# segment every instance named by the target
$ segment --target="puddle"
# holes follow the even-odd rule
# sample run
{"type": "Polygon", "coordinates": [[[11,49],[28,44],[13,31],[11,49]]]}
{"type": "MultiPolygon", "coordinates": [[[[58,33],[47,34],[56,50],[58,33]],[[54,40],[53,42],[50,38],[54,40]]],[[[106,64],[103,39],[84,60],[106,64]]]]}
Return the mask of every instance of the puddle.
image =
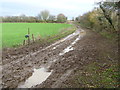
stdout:
{"type": "Polygon", "coordinates": [[[43,68],[39,68],[41,69],[34,69],[34,72],[31,77],[28,78],[23,85],[18,86],[18,88],[30,88],[37,85],[42,83],[44,81],[51,75],[52,71],[51,72],[47,72],[47,69],[43,68]]]}
{"type": "Polygon", "coordinates": [[[71,45],[74,45],[79,39],[80,41],[80,34],[76,39],[76,40],[71,43],[71,45]]]}
{"type": "Polygon", "coordinates": [[[74,48],[72,47],[79,39],[80,41],[80,34],[71,44],[71,45],[66,48],[61,52],[63,53],[59,53],[60,56],[63,55],[68,52],[74,50],[74,48]]]}
{"type": "Polygon", "coordinates": [[[62,53],[59,54],[60,56],[63,55],[68,52],[74,49],[73,48],[72,46],[68,46],[68,47],[64,49],[62,53]]]}
{"type": "MultiPolygon", "coordinates": [[[[80,33],[79,31],[75,31],[75,32],[62,39],[58,41],[60,42],[58,43],[64,42],[64,41],[72,39],[72,38],[80,33]]],[[[57,46],[53,47],[53,50],[57,48],[59,45],[55,45],[57,46]]]]}
{"type": "Polygon", "coordinates": [[[74,50],[74,48],[72,47],[77,41],[81,39],[81,37],[83,37],[82,33],[84,33],[84,30],[82,30],[79,32],[73,33],[73,35],[76,34],[76,35],[79,34],[79,36],[70,44],[72,45],[70,45],[61,52],[63,53],[59,53],[60,56],[63,55],[68,52],[74,50]]]}
{"type": "Polygon", "coordinates": [[[57,48],[58,47],[53,47],[53,50],[57,48]]]}

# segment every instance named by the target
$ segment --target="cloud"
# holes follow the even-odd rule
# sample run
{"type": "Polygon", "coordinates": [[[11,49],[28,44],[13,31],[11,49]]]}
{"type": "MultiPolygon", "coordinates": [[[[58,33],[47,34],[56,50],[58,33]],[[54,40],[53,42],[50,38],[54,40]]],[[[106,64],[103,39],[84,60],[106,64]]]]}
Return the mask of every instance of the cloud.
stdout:
{"type": "Polygon", "coordinates": [[[0,0],[0,3],[2,3],[2,8],[4,12],[4,8],[6,13],[7,13],[7,7],[8,9],[8,14],[9,14],[11,10],[11,13],[15,14],[18,13],[26,13],[24,14],[28,13],[30,14],[30,12],[31,12],[32,15],[33,13],[32,14],[31,10],[32,11],[37,14],[38,13],[42,10],[46,9],[50,11],[51,13],[56,14],[60,13],[64,13],[69,16],[71,16],[69,17],[75,16],[79,14],[82,14],[92,9],[93,8],[94,0],[0,0]]]}
{"type": "Polygon", "coordinates": [[[94,2],[94,0],[88,0],[90,1],[86,0],[1,0],[1,2],[10,3],[15,3],[24,4],[37,7],[43,7],[58,8],[70,8],[70,10],[73,6],[73,8],[77,8],[79,5],[84,4],[93,4],[94,2]]]}

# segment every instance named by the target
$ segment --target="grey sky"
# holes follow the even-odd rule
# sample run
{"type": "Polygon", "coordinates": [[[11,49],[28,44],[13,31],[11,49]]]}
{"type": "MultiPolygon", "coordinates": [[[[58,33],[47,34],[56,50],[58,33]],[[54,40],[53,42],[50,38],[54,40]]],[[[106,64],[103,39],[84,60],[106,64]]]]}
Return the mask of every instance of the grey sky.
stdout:
{"type": "Polygon", "coordinates": [[[24,14],[28,16],[37,16],[38,13],[40,13],[40,11],[45,10],[49,10],[50,12],[50,14],[55,15],[60,14],[58,13],[62,13],[64,14],[69,18],[75,17],[79,15],[81,15],[86,12],[92,10],[94,7],[94,2],[97,0],[0,0],[1,8],[1,13],[0,13],[1,15],[0,16],[5,16],[12,15],[10,16],[15,15],[13,16],[17,15],[24,14]]]}

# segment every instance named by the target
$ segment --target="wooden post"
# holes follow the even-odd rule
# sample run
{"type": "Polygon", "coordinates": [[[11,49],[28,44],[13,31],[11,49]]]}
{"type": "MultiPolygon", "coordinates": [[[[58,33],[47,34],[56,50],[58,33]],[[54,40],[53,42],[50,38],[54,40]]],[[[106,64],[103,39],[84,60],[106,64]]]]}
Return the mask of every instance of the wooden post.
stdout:
{"type": "Polygon", "coordinates": [[[29,34],[28,41],[28,46],[30,43],[30,31],[28,27],[28,36],[29,34]]]}
{"type": "Polygon", "coordinates": [[[25,45],[25,39],[23,42],[23,45],[25,45]]]}
{"type": "Polygon", "coordinates": [[[34,35],[32,33],[32,37],[33,43],[35,40],[34,39],[34,35]]]}

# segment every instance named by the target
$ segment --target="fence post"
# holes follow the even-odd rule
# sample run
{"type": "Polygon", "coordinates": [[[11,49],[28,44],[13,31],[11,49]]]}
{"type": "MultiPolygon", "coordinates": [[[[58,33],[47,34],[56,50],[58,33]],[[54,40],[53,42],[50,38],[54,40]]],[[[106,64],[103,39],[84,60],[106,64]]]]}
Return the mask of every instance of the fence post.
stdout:
{"type": "Polygon", "coordinates": [[[25,39],[23,42],[23,45],[25,45],[25,39]]]}
{"type": "Polygon", "coordinates": [[[28,36],[29,34],[28,41],[28,46],[30,43],[30,31],[28,27],[28,36]]]}
{"type": "Polygon", "coordinates": [[[34,35],[32,33],[32,39],[34,43],[34,35]]]}

